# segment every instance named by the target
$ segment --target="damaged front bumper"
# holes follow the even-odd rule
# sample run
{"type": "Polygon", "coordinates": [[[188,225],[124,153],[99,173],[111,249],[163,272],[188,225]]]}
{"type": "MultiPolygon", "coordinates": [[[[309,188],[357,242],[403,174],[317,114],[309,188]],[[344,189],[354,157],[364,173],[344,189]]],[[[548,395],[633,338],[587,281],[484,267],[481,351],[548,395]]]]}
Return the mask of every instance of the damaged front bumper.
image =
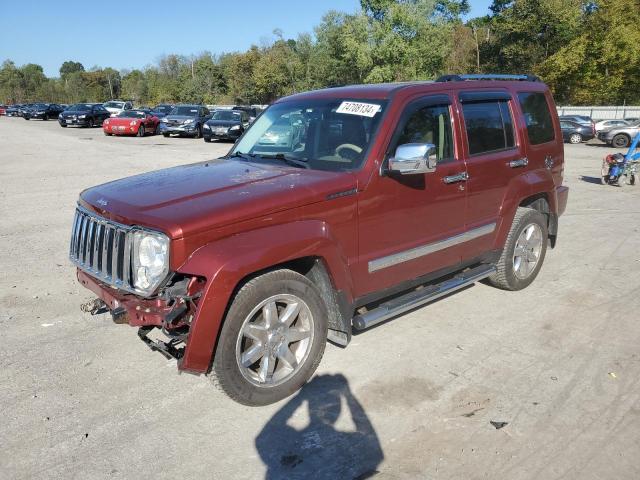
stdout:
{"type": "Polygon", "coordinates": [[[197,307],[196,302],[200,295],[201,286],[196,278],[186,278],[171,287],[166,289],[163,295],[149,299],[142,298],[122,291],[100,282],[80,269],[77,269],[77,278],[82,285],[93,292],[98,297],[82,305],[80,309],[93,315],[109,312],[116,323],[125,323],[138,328],[138,337],[151,349],[159,352],[169,359],[173,358],[177,360],[179,369],[188,338],[190,324],[197,307]],[[160,329],[169,339],[168,341],[150,339],[148,335],[156,328],[160,329]]]}

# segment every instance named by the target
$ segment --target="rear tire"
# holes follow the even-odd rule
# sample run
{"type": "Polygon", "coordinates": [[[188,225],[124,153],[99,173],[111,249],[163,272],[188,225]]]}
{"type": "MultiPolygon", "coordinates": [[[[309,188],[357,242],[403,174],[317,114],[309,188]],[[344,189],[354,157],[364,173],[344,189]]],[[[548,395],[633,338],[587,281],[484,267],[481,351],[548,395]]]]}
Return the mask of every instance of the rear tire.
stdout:
{"type": "Polygon", "coordinates": [[[325,305],[316,288],[309,279],[291,270],[276,270],[259,276],[246,283],[237,293],[230,307],[220,334],[212,369],[210,374],[212,382],[234,400],[244,405],[255,406],[271,404],[287,397],[300,389],[312,375],[320,362],[325,348],[327,332],[327,314],[325,305]]]}
{"type": "Polygon", "coordinates": [[[578,133],[573,133],[575,134],[571,134],[569,138],[569,142],[572,144],[580,144],[582,141],[582,136],[578,133]]]}
{"type": "Polygon", "coordinates": [[[212,141],[212,139],[210,138],[204,137],[204,142],[209,143],[213,142],[212,141]]]}
{"type": "Polygon", "coordinates": [[[624,148],[628,147],[630,142],[630,138],[627,135],[623,134],[618,134],[613,137],[612,142],[612,146],[618,148],[624,148]]]}
{"type": "Polygon", "coordinates": [[[548,243],[548,234],[546,218],[543,214],[536,210],[529,208],[519,207],[512,223],[501,257],[496,265],[497,269],[496,273],[489,277],[489,281],[494,287],[512,291],[520,290],[530,285],[537,276],[543,263],[548,243]]]}
{"type": "Polygon", "coordinates": [[[629,185],[630,185],[634,186],[638,184],[638,175],[636,174],[632,174],[629,178],[629,185]]]}
{"type": "Polygon", "coordinates": [[[619,175],[616,181],[617,186],[622,187],[626,186],[627,184],[627,179],[626,175],[621,175],[623,174],[619,175]]]}
{"type": "Polygon", "coordinates": [[[163,133],[163,135],[166,139],[167,138],[171,135],[168,133],[163,133]]]}
{"type": "Polygon", "coordinates": [[[88,123],[88,128],[94,128],[95,124],[94,126],[94,120],[93,118],[89,118],[89,119],[87,123],[88,123]]]}

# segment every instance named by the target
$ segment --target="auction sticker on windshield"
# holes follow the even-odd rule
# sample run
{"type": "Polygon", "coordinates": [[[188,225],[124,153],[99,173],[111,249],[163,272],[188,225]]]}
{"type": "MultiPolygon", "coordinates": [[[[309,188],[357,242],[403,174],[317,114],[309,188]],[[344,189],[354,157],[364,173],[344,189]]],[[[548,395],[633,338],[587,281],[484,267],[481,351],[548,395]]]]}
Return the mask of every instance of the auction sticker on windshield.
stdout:
{"type": "Polygon", "coordinates": [[[356,115],[369,117],[373,117],[380,110],[380,105],[376,104],[373,104],[357,102],[343,101],[336,111],[336,113],[340,113],[356,115]]]}

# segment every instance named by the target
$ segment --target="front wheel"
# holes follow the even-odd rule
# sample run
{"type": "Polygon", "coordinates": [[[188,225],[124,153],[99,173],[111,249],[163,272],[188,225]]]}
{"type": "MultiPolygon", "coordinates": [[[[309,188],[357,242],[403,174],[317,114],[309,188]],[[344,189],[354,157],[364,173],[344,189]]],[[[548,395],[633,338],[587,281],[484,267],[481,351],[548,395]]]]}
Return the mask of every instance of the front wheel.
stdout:
{"type": "Polygon", "coordinates": [[[578,133],[572,133],[569,138],[569,142],[572,144],[578,144],[582,142],[582,136],[578,133]]]}
{"type": "Polygon", "coordinates": [[[167,138],[171,135],[168,133],[163,133],[163,135],[166,139],[167,138]]]}
{"type": "Polygon", "coordinates": [[[622,187],[626,186],[627,184],[627,179],[626,175],[622,174],[620,174],[617,179],[616,182],[617,186],[622,187]]]}
{"type": "Polygon", "coordinates": [[[196,130],[194,136],[195,139],[198,139],[202,137],[202,130],[201,126],[198,125],[196,128],[196,130]]]}
{"type": "Polygon", "coordinates": [[[94,126],[94,120],[93,118],[89,118],[88,121],[88,126],[89,128],[93,128],[94,126]]]}
{"type": "Polygon", "coordinates": [[[241,404],[255,406],[271,404],[285,398],[300,389],[316,370],[324,351],[327,334],[327,311],[317,289],[309,279],[291,270],[277,270],[259,276],[246,283],[237,294],[230,307],[219,339],[211,373],[213,383],[222,389],[230,397],[241,404]]]}
{"type": "Polygon", "coordinates": [[[520,290],[530,285],[539,273],[546,253],[548,233],[546,220],[543,214],[534,209],[518,207],[502,253],[497,265],[497,272],[489,277],[489,282],[496,287],[506,290],[520,290]]]}
{"type": "Polygon", "coordinates": [[[138,129],[137,134],[138,137],[144,137],[146,132],[145,133],[145,128],[143,124],[141,124],[138,129]]]}

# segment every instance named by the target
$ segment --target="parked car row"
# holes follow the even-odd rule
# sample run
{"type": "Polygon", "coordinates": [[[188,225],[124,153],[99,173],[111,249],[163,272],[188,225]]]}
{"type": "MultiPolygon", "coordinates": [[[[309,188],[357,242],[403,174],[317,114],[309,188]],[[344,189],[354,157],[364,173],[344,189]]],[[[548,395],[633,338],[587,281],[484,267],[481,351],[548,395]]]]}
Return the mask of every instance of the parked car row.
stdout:
{"type": "Polygon", "coordinates": [[[174,135],[201,138],[206,142],[217,140],[236,140],[241,136],[258,114],[254,107],[236,106],[211,112],[206,106],[193,104],[172,105],[168,104],[159,104],[152,108],[144,107],[134,109],[131,101],[112,100],[104,103],[79,103],[68,106],[50,103],[38,103],[3,107],[0,111],[8,116],[22,116],[25,120],[36,119],[47,120],[57,118],[61,127],[65,128],[70,126],[89,127],[103,126],[104,135],[127,135],[144,136],[148,134],[163,134],[166,138],[174,135]]]}

